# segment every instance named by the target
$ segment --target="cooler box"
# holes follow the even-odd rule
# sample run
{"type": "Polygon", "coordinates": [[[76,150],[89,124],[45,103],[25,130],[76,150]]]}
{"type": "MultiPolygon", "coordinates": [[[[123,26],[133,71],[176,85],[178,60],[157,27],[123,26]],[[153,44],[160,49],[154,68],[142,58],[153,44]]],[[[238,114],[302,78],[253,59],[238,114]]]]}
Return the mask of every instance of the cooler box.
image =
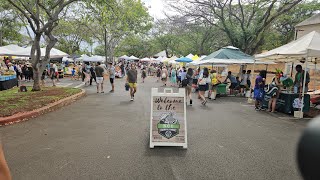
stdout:
{"type": "Polygon", "coordinates": [[[228,94],[227,93],[227,84],[220,84],[218,85],[217,86],[217,94],[224,95],[228,94]]]}

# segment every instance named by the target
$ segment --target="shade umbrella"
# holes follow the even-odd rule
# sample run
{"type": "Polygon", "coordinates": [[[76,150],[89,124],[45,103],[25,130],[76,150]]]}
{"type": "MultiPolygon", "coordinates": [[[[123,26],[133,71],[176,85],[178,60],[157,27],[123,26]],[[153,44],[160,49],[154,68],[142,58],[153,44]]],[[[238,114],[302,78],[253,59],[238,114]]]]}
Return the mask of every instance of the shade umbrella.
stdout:
{"type": "Polygon", "coordinates": [[[140,59],[136,57],[132,55],[132,56],[129,57],[129,60],[138,60],[140,59]]]}
{"type": "Polygon", "coordinates": [[[191,59],[195,56],[194,55],[190,53],[190,54],[186,56],[187,58],[191,59]]]}
{"type": "Polygon", "coordinates": [[[182,57],[175,60],[177,62],[188,63],[192,62],[192,59],[186,57],[182,57]]]}

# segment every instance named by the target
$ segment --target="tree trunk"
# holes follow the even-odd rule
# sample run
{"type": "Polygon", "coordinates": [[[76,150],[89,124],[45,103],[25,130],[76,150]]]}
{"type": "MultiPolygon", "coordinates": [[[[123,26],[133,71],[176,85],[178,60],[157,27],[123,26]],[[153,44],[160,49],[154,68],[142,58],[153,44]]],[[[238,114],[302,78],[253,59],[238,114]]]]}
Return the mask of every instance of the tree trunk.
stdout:
{"type": "Polygon", "coordinates": [[[41,57],[41,53],[40,44],[41,34],[37,34],[35,37],[31,50],[31,57],[33,72],[33,79],[34,81],[32,91],[39,91],[41,90],[40,83],[41,72],[39,66],[40,59],[41,57]]]}
{"type": "Polygon", "coordinates": [[[3,34],[1,30],[0,33],[0,46],[3,46],[3,34]]]}
{"type": "Polygon", "coordinates": [[[107,36],[107,31],[105,28],[104,33],[104,44],[105,48],[104,46],[105,58],[107,64],[108,61],[108,51],[107,36]]]}

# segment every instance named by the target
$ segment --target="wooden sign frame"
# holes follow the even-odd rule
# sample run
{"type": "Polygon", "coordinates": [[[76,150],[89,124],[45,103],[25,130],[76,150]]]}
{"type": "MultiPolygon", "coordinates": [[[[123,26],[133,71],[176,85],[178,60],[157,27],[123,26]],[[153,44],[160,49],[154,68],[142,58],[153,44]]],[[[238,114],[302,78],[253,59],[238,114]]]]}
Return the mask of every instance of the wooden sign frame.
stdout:
{"type": "Polygon", "coordinates": [[[163,92],[159,92],[157,88],[152,88],[151,100],[150,133],[150,148],[154,148],[156,146],[181,146],[185,149],[187,149],[187,131],[186,108],[186,103],[185,88],[180,88],[178,93],[173,93],[173,88],[165,88],[163,92]],[[161,129],[158,127],[162,127],[161,129]]]}

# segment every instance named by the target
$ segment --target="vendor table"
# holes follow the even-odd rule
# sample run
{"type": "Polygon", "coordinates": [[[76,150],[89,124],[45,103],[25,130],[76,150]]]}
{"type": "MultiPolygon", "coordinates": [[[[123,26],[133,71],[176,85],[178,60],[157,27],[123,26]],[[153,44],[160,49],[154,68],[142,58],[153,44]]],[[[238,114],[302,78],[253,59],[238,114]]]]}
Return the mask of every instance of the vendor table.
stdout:
{"type": "MultiPolygon", "coordinates": [[[[276,109],[278,112],[282,112],[287,114],[291,114],[295,111],[298,111],[298,109],[293,107],[293,103],[295,99],[299,98],[299,94],[295,93],[284,92],[280,92],[279,99],[278,97],[276,105],[276,109]]],[[[304,112],[308,112],[310,108],[310,95],[305,93],[303,113],[304,112]]],[[[263,106],[264,108],[268,108],[268,103],[271,97],[267,95],[266,94],[263,102],[263,106]]]]}
{"type": "Polygon", "coordinates": [[[18,81],[15,75],[13,76],[2,76],[2,78],[0,80],[0,91],[10,89],[16,86],[18,86],[18,81]],[[3,78],[4,77],[6,78],[3,78]]]}

